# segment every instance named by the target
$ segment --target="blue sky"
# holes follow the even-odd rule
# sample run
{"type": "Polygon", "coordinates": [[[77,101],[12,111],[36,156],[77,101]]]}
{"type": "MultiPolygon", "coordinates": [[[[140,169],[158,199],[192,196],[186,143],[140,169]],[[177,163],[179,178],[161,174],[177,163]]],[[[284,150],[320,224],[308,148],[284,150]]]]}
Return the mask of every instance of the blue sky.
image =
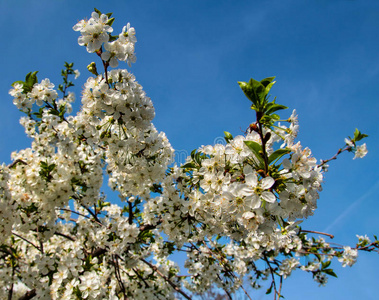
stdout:
{"type": "MultiPolygon", "coordinates": [[[[0,0],[0,24],[3,34],[0,61],[2,68],[0,87],[2,109],[0,113],[0,160],[6,163],[10,163],[10,152],[30,146],[30,141],[25,136],[18,120],[21,115],[13,105],[8,92],[12,82],[24,79],[27,72],[39,70],[38,79],[50,78],[57,86],[60,82],[60,71],[65,61],[73,62],[82,74],[75,86],[78,104],[82,84],[89,75],[85,67],[98,57],[86,53],[85,49],[77,44],[78,33],[71,29],[77,21],[90,15],[94,6],[104,12],[113,12],[116,19],[114,27],[118,33],[128,21],[136,30],[138,41],[136,45],[137,63],[130,68],[153,101],[156,111],[154,123],[159,130],[164,131],[175,149],[182,153],[219,140],[225,130],[235,135],[239,134],[255,119],[248,102],[236,82],[276,76],[277,83],[271,91],[279,103],[289,106],[290,110],[283,113],[286,118],[295,107],[298,111],[300,124],[300,139],[303,145],[310,147],[316,159],[326,159],[332,157],[356,127],[370,136],[366,141],[370,153],[362,160],[352,160],[352,155],[345,155],[330,164],[315,216],[305,222],[303,228],[328,232],[336,235],[335,243],[354,243],[356,234],[379,234],[379,197],[378,160],[379,138],[378,114],[379,76],[379,2],[351,0],[211,1],[198,0],[184,1],[110,1],[38,0],[32,1],[0,0]]],[[[339,268],[339,262],[334,263],[339,279],[330,278],[328,286],[320,288],[305,272],[297,272],[284,285],[285,299],[377,299],[376,292],[378,281],[379,255],[361,255],[357,264],[351,268],[339,268]]],[[[256,299],[265,299],[263,290],[256,299]]]]}

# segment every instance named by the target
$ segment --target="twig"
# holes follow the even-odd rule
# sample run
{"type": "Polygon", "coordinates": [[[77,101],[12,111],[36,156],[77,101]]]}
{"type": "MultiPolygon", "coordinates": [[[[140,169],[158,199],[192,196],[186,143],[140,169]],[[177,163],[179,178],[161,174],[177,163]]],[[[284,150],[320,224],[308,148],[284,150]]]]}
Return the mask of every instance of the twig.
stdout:
{"type": "Polygon", "coordinates": [[[20,163],[26,165],[28,164],[24,161],[20,159],[16,159],[14,162],[9,165],[8,166],[9,169],[14,167],[16,164],[20,163]]]}
{"type": "Polygon", "coordinates": [[[128,299],[127,298],[124,284],[123,284],[119,268],[118,263],[117,256],[113,255],[112,254],[114,261],[115,275],[119,285],[124,297],[124,300],[128,299]]]}
{"type": "Polygon", "coordinates": [[[91,209],[82,203],[81,202],[81,206],[85,208],[93,217],[96,221],[98,223],[102,225],[103,225],[99,219],[98,219],[97,215],[93,212],[92,211],[91,209]]]}
{"type": "Polygon", "coordinates": [[[13,232],[12,233],[12,234],[23,240],[31,245],[41,252],[42,252],[42,249],[41,249],[37,246],[25,238],[13,232]]]}
{"type": "Polygon", "coordinates": [[[316,231],[306,230],[302,229],[299,231],[303,232],[312,233],[319,234],[323,235],[328,236],[332,239],[334,238],[334,235],[322,232],[316,231]]]}
{"type": "Polygon", "coordinates": [[[129,212],[128,221],[129,225],[132,225],[133,223],[133,206],[132,201],[131,203],[128,199],[128,204],[129,212]]]}
{"type": "Polygon", "coordinates": [[[329,159],[325,160],[321,160],[321,163],[318,165],[316,166],[321,167],[325,164],[332,160],[338,159],[337,158],[337,156],[343,152],[352,148],[351,146],[346,146],[346,147],[342,149],[341,147],[336,154],[332,157],[329,159]]]}
{"type": "Polygon", "coordinates": [[[265,254],[263,254],[263,259],[265,260],[269,267],[271,276],[272,278],[272,282],[271,284],[274,288],[275,295],[274,300],[278,299],[276,297],[278,293],[276,286],[275,278],[274,276],[275,272],[271,266],[271,265],[267,258],[265,254]]]}
{"type": "Polygon", "coordinates": [[[55,231],[54,234],[60,236],[64,237],[74,242],[76,241],[76,239],[72,237],[67,235],[60,232],[55,231]]]}
{"type": "Polygon", "coordinates": [[[278,294],[280,299],[281,295],[281,291],[283,283],[283,276],[280,276],[280,284],[278,294]]]}
{"type": "Polygon", "coordinates": [[[27,292],[22,296],[17,300],[29,300],[33,298],[35,295],[36,297],[36,290],[34,289],[32,290],[31,290],[27,292]]]}
{"type": "Polygon", "coordinates": [[[149,288],[149,285],[146,281],[138,272],[139,271],[133,268],[133,270],[137,276],[139,278],[145,283],[145,287],[148,288],[149,288]]]}
{"type": "Polygon", "coordinates": [[[166,276],[162,273],[160,272],[158,268],[145,260],[146,259],[140,258],[141,262],[142,261],[149,266],[161,277],[165,280],[172,286],[174,290],[178,292],[187,299],[190,300],[192,299],[185,293],[175,284],[166,276]]]}

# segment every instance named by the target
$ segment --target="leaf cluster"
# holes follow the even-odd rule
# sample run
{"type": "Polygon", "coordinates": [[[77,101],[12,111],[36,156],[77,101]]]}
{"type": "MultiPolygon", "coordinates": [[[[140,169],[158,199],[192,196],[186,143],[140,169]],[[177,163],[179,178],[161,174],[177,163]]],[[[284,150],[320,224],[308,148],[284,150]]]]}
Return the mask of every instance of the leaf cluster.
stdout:
{"type": "Polygon", "coordinates": [[[257,111],[258,121],[265,125],[271,126],[275,121],[279,120],[279,116],[275,112],[283,109],[287,109],[288,107],[281,105],[275,103],[275,98],[270,103],[269,98],[269,93],[272,87],[275,83],[275,77],[269,77],[259,81],[252,78],[247,82],[237,82],[247,98],[252,102],[251,109],[257,111]]]}
{"type": "Polygon", "coordinates": [[[34,85],[34,84],[38,83],[38,80],[37,75],[38,71],[34,71],[36,72],[29,72],[26,76],[25,81],[16,81],[11,84],[12,88],[13,86],[14,88],[15,84],[22,84],[23,86],[23,91],[25,94],[31,91],[34,85]]]}

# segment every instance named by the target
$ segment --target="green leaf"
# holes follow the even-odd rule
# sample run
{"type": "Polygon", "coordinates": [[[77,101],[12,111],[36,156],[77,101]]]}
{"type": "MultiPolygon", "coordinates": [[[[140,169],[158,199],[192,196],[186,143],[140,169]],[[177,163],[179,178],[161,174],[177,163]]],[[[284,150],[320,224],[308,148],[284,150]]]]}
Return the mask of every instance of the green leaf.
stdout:
{"type": "Polygon", "coordinates": [[[37,71],[33,72],[31,72],[26,75],[26,79],[25,82],[28,86],[32,87],[34,84],[38,82],[38,80],[36,74],[39,72],[37,71]]]}
{"type": "Polygon", "coordinates": [[[369,136],[365,134],[362,134],[356,127],[354,134],[354,140],[355,142],[359,141],[364,138],[369,136]]]}
{"type": "Polygon", "coordinates": [[[270,84],[272,86],[275,82],[272,81],[275,79],[275,75],[274,77],[269,77],[261,80],[261,84],[265,87],[267,88],[270,84]]]}
{"type": "Polygon", "coordinates": [[[18,83],[23,85],[23,92],[26,93],[31,91],[34,84],[38,82],[37,76],[35,75],[39,72],[38,71],[32,72],[31,72],[26,75],[26,77],[25,82],[21,81],[17,81],[11,84],[14,88],[14,85],[18,83]]]}
{"type": "Polygon", "coordinates": [[[265,91],[266,91],[265,87],[262,83],[257,81],[252,78],[251,78],[249,82],[249,86],[250,84],[253,88],[259,100],[258,104],[259,103],[262,105],[266,95],[267,95],[265,91]]]}
{"type": "Polygon", "coordinates": [[[266,104],[266,109],[267,109],[265,113],[269,115],[275,112],[276,111],[284,109],[288,109],[289,108],[283,105],[280,105],[273,102],[266,104]]]}
{"type": "Polygon", "coordinates": [[[273,284],[271,284],[271,286],[267,289],[266,294],[270,294],[272,291],[273,284]]]}
{"type": "Polygon", "coordinates": [[[193,162],[189,162],[185,164],[180,167],[184,169],[189,168],[195,168],[196,166],[193,162]]]}
{"type": "Polygon", "coordinates": [[[253,102],[255,106],[257,105],[256,96],[254,95],[254,91],[252,87],[246,82],[238,82],[239,85],[242,90],[248,99],[253,102]]]}
{"type": "Polygon", "coordinates": [[[253,102],[254,106],[255,106],[257,111],[260,111],[261,108],[265,98],[265,86],[263,86],[260,82],[255,80],[251,78],[249,82],[238,82],[239,85],[242,90],[245,94],[248,99],[253,102]]]}
{"type": "Polygon", "coordinates": [[[321,271],[329,275],[337,278],[337,276],[333,270],[334,269],[325,269],[321,271]]]}
{"type": "Polygon", "coordinates": [[[262,149],[261,145],[256,142],[252,141],[244,141],[244,142],[249,148],[251,150],[256,154],[259,156],[261,156],[262,149]]]}
{"type": "Polygon", "coordinates": [[[20,81],[16,81],[11,84],[12,88],[13,87],[17,84],[21,84],[24,85],[25,83],[24,82],[19,80],[20,81]]]}
{"type": "Polygon", "coordinates": [[[268,164],[270,164],[276,160],[282,157],[282,156],[291,152],[291,150],[284,148],[286,149],[279,149],[272,153],[268,158],[268,164]]]}
{"type": "Polygon", "coordinates": [[[225,140],[228,144],[232,139],[233,141],[233,136],[228,132],[224,131],[225,139],[225,140]]]}
{"type": "Polygon", "coordinates": [[[332,261],[325,261],[327,262],[322,262],[322,269],[325,269],[330,266],[331,262],[332,261]]]}
{"type": "Polygon", "coordinates": [[[244,142],[248,147],[255,155],[260,162],[260,163],[263,167],[264,164],[263,156],[263,153],[261,145],[253,141],[244,141],[244,142]]]}

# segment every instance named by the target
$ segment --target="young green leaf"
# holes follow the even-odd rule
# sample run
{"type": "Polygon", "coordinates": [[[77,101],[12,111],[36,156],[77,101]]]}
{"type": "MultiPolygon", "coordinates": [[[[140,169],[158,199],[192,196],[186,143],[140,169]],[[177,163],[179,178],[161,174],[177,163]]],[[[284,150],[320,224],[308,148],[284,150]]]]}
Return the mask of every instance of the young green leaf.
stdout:
{"type": "Polygon", "coordinates": [[[324,269],[321,271],[329,275],[337,278],[337,276],[333,270],[334,269],[324,269]]]}
{"type": "Polygon", "coordinates": [[[261,145],[253,141],[244,141],[244,142],[248,147],[255,155],[260,162],[262,166],[263,164],[264,166],[263,153],[261,145]]]}
{"type": "Polygon", "coordinates": [[[354,133],[354,141],[356,142],[361,140],[366,137],[368,137],[368,135],[364,134],[363,134],[356,128],[355,132],[354,133]]]}
{"type": "Polygon", "coordinates": [[[281,158],[282,156],[291,152],[289,149],[279,149],[277,150],[271,154],[268,158],[268,164],[270,164],[276,160],[281,158]]]}

